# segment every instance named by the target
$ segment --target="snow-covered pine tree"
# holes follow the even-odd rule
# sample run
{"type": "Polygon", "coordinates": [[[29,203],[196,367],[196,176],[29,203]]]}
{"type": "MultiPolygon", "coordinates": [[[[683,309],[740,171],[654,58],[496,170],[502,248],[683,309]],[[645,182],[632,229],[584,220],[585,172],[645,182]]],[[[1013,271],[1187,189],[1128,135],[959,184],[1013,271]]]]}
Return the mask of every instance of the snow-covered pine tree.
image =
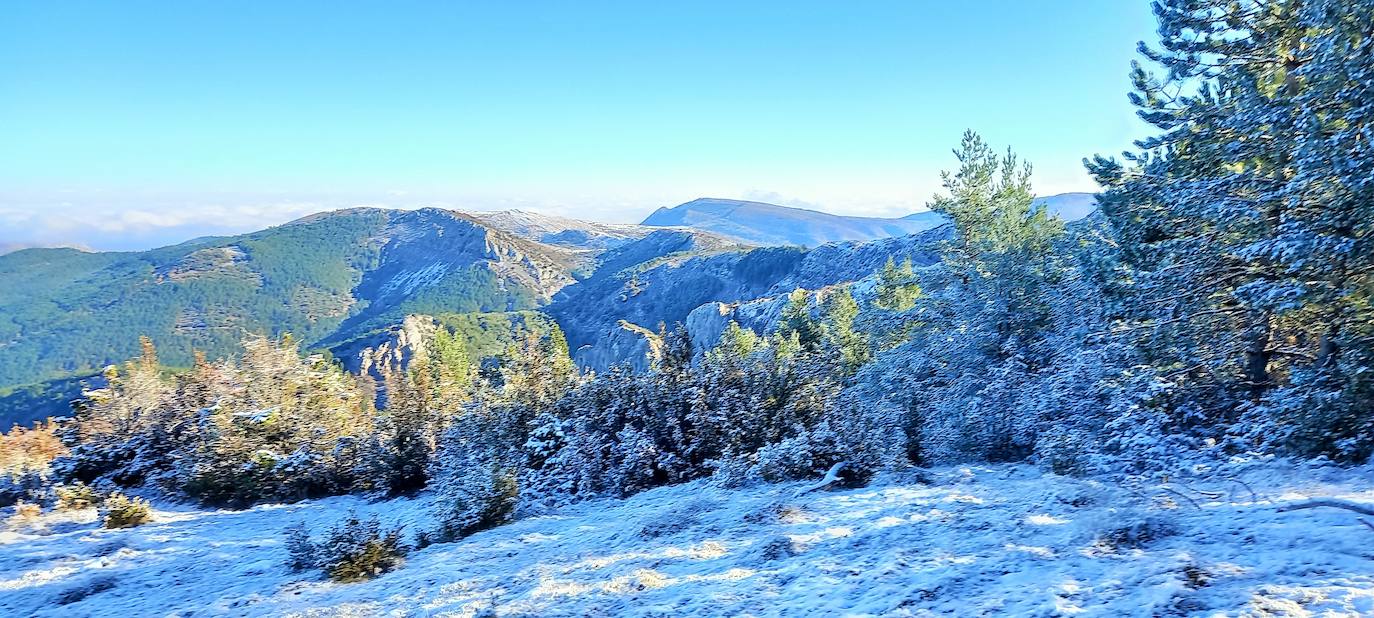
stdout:
{"type": "Polygon", "coordinates": [[[1188,384],[1195,417],[1175,419],[1217,435],[1245,433],[1311,453],[1321,452],[1354,459],[1366,458],[1374,446],[1374,426],[1368,409],[1370,345],[1371,209],[1371,31],[1374,7],[1369,1],[1166,0],[1154,3],[1162,37],[1156,47],[1140,46],[1144,56],[1163,70],[1159,76],[1135,66],[1133,99],[1144,119],[1159,129],[1122,163],[1098,157],[1088,166],[1107,189],[1100,203],[1120,242],[1123,266],[1119,334],[1129,339],[1168,380],[1188,384]],[[1234,426],[1238,410],[1247,411],[1245,426],[1234,426]]]}

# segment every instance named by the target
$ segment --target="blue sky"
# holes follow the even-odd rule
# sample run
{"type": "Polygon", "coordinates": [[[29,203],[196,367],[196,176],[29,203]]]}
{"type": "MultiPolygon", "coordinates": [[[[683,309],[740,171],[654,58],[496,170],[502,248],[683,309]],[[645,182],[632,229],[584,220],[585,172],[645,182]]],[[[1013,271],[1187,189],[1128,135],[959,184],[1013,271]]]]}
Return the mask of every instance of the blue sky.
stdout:
{"type": "Polygon", "coordinates": [[[434,205],[473,209],[521,208],[607,221],[637,221],[655,208],[705,196],[763,199],[848,214],[899,215],[924,208],[964,128],[975,128],[996,146],[1010,145],[1036,165],[1036,190],[1043,194],[1094,189],[1079,162],[1084,155],[1119,152],[1144,132],[1126,101],[1128,67],[1136,41],[1149,38],[1154,26],[1146,0],[906,2],[499,2],[389,3],[25,2],[7,4],[0,22],[0,242],[80,243],[101,248],[129,248],[279,223],[312,211],[364,204],[403,207],[434,205]]]}

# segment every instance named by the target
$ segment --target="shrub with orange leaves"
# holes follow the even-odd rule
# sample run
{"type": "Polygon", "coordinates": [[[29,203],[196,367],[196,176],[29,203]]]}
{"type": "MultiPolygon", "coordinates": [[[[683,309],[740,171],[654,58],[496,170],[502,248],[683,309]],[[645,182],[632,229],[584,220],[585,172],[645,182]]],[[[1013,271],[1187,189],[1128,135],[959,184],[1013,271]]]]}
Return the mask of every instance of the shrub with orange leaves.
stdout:
{"type": "Polygon", "coordinates": [[[50,471],[49,465],[56,458],[67,454],[68,450],[57,435],[58,424],[50,419],[44,422],[36,422],[31,429],[16,425],[8,432],[0,435],[0,474],[15,479],[34,473],[45,477],[50,471]]]}

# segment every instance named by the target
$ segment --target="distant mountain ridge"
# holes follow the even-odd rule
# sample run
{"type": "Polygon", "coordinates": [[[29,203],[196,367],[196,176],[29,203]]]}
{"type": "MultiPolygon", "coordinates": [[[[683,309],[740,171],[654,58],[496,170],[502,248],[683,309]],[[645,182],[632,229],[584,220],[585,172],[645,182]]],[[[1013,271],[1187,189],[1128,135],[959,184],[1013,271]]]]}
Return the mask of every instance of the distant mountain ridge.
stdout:
{"type": "Polygon", "coordinates": [[[671,208],[659,208],[641,223],[647,226],[681,226],[703,229],[763,245],[815,246],[829,242],[859,240],[914,234],[936,226],[938,222],[921,219],[893,219],[845,216],[758,202],[712,198],[702,198],[671,208]]]}
{"type": "MultiPolygon", "coordinates": [[[[811,210],[750,201],[713,198],[702,198],[670,208],[659,208],[641,223],[645,226],[678,226],[706,230],[761,245],[783,245],[812,247],[831,242],[871,240],[919,233],[946,223],[946,219],[937,213],[924,211],[897,218],[862,217],[837,215],[811,210]]],[[[1069,193],[1038,198],[1035,204],[1046,207],[1066,220],[1072,221],[1084,217],[1095,208],[1095,198],[1090,193],[1069,193]]]]}

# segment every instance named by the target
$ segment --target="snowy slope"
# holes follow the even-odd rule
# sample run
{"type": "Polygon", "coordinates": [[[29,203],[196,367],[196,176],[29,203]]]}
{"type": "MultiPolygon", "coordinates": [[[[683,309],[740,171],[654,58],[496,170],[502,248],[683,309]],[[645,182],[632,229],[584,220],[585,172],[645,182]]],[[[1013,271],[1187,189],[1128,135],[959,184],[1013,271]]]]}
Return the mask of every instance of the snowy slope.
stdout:
{"type": "Polygon", "coordinates": [[[649,491],[627,500],[589,503],[413,553],[402,568],[365,584],[336,584],[286,570],[281,530],[299,519],[324,527],[353,509],[414,527],[424,512],[424,499],[369,503],[350,497],[235,512],[170,509],[158,511],[158,523],[125,532],[96,529],[90,512],[73,517],[46,515],[39,526],[8,527],[0,535],[0,616],[76,616],[219,615],[250,616],[476,616],[671,616],[704,615],[795,616],[1073,615],[1106,616],[1201,615],[1374,616],[1374,533],[1347,511],[1318,509],[1279,513],[1274,505],[1314,495],[1374,502],[1374,482],[1368,469],[1291,468],[1268,464],[1240,476],[1258,495],[1238,483],[1218,479],[1140,487],[1047,475],[1027,466],[949,468],[882,480],[868,488],[796,495],[805,482],[729,491],[698,483],[649,491]],[[1211,499],[1193,489],[1219,491],[1211,499]]]}
{"type": "Polygon", "coordinates": [[[479,211],[467,213],[492,227],[530,240],[554,245],[590,249],[604,249],[621,245],[649,234],[654,229],[632,224],[615,224],[578,220],[546,214],[516,210],[488,211],[479,211]]]}

